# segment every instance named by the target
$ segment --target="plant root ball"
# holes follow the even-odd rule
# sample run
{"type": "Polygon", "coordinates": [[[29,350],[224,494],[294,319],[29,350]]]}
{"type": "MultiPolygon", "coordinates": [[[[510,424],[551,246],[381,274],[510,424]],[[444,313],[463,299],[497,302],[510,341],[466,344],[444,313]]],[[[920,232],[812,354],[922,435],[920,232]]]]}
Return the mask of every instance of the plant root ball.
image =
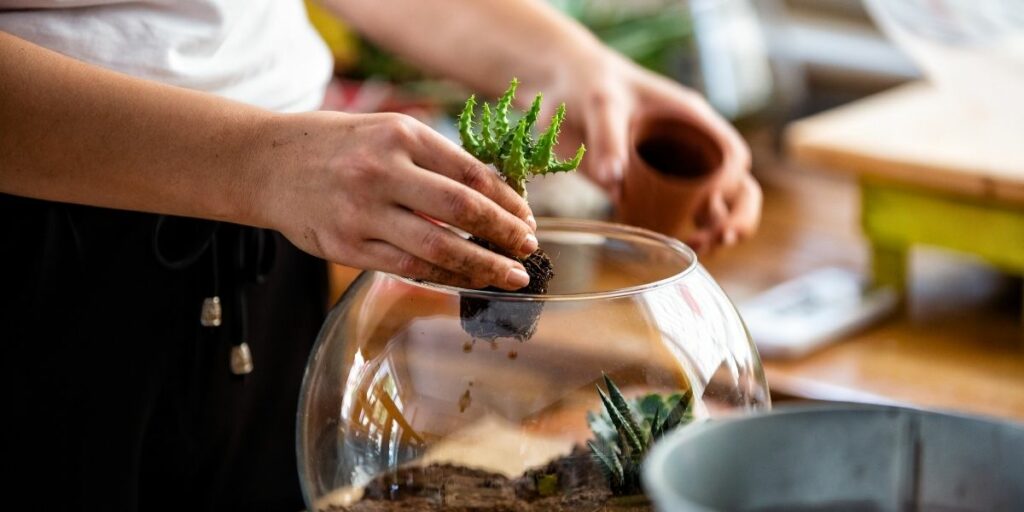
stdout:
{"type": "MultiPolygon", "coordinates": [[[[526,299],[522,300],[505,300],[466,296],[461,296],[460,301],[460,313],[462,328],[475,339],[492,340],[499,338],[513,338],[524,341],[532,337],[536,330],[544,304],[540,301],[526,299]]],[[[546,294],[548,290],[548,283],[554,276],[552,260],[539,249],[525,259],[520,260],[530,277],[530,282],[527,286],[509,293],[530,294],[546,294]]],[[[490,250],[495,249],[489,242],[472,236],[471,241],[490,250]]],[[[504,291],[489,286],[485,291],[504,291]]]]}

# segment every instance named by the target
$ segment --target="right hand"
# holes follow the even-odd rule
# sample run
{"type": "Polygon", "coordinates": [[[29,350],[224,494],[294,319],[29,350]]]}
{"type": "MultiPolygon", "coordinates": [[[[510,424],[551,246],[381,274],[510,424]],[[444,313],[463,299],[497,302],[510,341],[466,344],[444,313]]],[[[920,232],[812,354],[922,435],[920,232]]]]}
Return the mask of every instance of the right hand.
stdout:
{"type": "Polygon", "coordinates": [[[514,256],[525,256],[537,249],[536,224],[527,203],[500,179],[496,172],[432,129],[410,117],[398,114],[348,114],[320,112],[276,116],[270,162],[288,162],[282,169],[268,169],[256,203],[263,206],[262,223],[281,232],[303,251],[336,263],[475,289],[488,285],[511,290],[525,286],[530,280],[520,262],[480,247],[439,224],[445,223],[490,241],[514,256]]]}
{"type": "MultiPolygon", "coordinates": [[[[721,245],[731,245],[754,234],[760,221],[762,197],[760,186],[750,173],[751,157],[749,148],[739,133],[696,92],[643,68],[600,45],[590,52],[585,47],[545,83],[533,84],[555,101],[546,102],[549,106],[564,102],[571,113],[563,128],[560,148],[575,148],[581,141],[586,143],[588,154],[580,168],[581,172],[606,191],[619,208],[629,208],[622,201],[621,192],[626,173],[638,171],[639,163],[631,160],[635,133],[641,127],[660,121],[673,121],[688,125],[703,133],[722,155],[720,166],[706,171],[717,176],[697,196],[689,198],[666,196],[659,198],[643,198],[649,201],[692,201],[696,231],[687,234],[684,241],[699,252],[707,252],[721,245]]],[[[676,237],[680,233],[666,233],[676,237]]]]}

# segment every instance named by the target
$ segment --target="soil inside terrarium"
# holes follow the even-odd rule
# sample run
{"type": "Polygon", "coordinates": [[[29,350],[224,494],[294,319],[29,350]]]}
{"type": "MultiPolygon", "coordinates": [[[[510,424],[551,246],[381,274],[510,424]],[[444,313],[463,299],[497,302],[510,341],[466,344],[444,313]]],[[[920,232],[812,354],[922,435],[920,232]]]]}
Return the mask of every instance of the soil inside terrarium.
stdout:
{"type": "MultiPolygon", "coordinates": [[[[536,331],[543,304],[539,301],[524,301],[492,300],[484,298],[463,296],[460,300],[460,316],[462,325],[465,331],[475,339],[493,340],[499,338],[513,338],[524,341],[532,337],[536,331]]],[[[543,250],[539,249],[521,261],[530,277],[530,282],[527,286],[510,293],[531,294],[547,294],[548,284],[554,276],[553,263],[543,250]]],[[[472,236],[469,240],[489,250],[502,253],[488,241],[472,236]]],[[[492,287],[487,287],[485,291],[507,291],[492,287]]]]}
{"type": "Polygon", "coordinates": [[[449,464],[435,464],[402,468],[372,480],[364,489],[361,499],[349,506],[331,505],[318,509],[325,512],[389,512],[393,511],[514,512],[566,511],[645,512],[654,510],[646,496],[613,496],[602,470],[585,447],[577,446],[570,454],[555,460],[545,466],[528,470],[518,478],[509,478],[501,474],[449,464]]]}

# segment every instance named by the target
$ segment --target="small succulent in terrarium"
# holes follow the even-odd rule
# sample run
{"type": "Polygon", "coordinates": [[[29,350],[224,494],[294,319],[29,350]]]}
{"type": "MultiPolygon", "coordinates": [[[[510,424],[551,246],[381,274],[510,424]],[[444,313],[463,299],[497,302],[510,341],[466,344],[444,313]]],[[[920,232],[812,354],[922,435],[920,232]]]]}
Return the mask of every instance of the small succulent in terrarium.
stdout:
{"type": "MultiPolygon", "coordinates": [[[[534,131],[541,110],[542,94],[538,93],[526,112],[514,123],[510,121],[509,114],[519,82],[514,78],[493,109],[487,102],[483,103],[481,119],[476,121],[476,97],[471,95],[458,119],[458,127],[463,147],[480,161],[493,165],[505,183],[525,199],[527,182],[534,176],[575,170],[581,163],[586,147],[581,145],[570,160],[559,160],[554,153],[560,128],[565,118],[565,106],[560,104],[546,130],[535,138],[534,131]]],[[[495,303],[483,298],[464,296],[461,300],[461,314],[463,329],[476,338],[492,340],[496,338],[511,337],[524,341],[535,333],[542,303],[529,301],[495,303]]],[[[554,275],[552,261],[541,249],[520,260],[530,277],[530,283],[515,292],[530,294],[545,294],[548,290],[548,283],[554,275]]],[[[471,236],[470,240],[490,250],[501,253],[500,249],[487,241],[471,236]]]]}
{"type": "Polygon", "coordinates": [[[614,495],[627,496],[643,493],[641,482],[641,463],[654,443],[667,433],[680,426],[688,423],[694,419],[693,393],[688,389],[685,393],[661,394],[649,394],[628,401],[611,379],[605,374],[604,379],[607,391],[597,390],[604,408],[601,413],[588,413],[588,421],[596,439],[587,443],[594,457],[602,467],[614,495]]]}

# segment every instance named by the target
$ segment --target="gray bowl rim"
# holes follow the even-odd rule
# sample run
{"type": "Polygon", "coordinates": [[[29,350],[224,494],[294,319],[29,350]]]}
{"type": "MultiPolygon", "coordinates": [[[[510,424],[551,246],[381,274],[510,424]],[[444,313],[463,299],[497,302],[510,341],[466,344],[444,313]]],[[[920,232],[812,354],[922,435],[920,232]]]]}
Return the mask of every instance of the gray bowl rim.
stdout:
{"type": "Polygon", "coordinates": [[[1001,425],[1024,432],[1024,423],[1007,419],[954,411],[948,411],[902,406],[838,402],[831,402],[819,404],[784,405],[768,411],[720,419],[716,419],[681,428],[659,441],[643,463],[642,470],[644,489],[653,502],[657,503],[657,488],[664,489],[664,494],[671,493],[676,500],[690,506],[692,511],[715,511],[674,492],[662,476],[665,472],[657,470],[665,467],[674,448],[722,425],[738,422],[757,421],[769,417],[817,414],[835,412],[906,412],[929,416],[938,416],[985,423],[1001,425]]]}

